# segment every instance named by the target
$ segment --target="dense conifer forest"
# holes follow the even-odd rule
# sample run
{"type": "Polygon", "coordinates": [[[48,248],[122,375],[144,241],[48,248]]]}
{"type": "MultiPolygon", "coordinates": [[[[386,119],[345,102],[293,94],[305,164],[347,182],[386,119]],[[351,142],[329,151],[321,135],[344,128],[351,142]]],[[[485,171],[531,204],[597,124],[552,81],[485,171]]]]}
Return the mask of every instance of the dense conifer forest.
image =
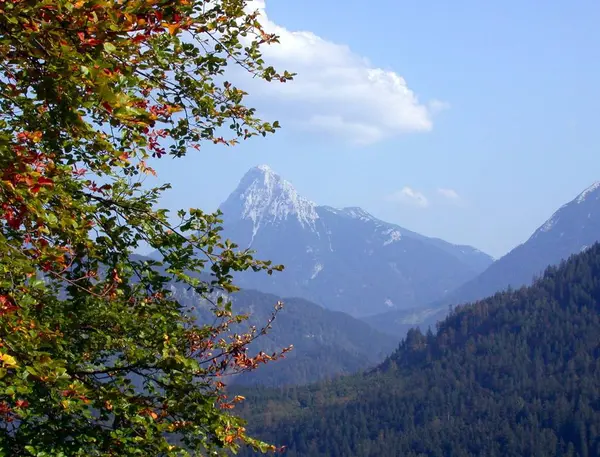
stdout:
{"type": "Polygon", "coordinates": [[[252,431],[262,438],[287,447],[286,455],[290,457],[443,456],[573,456],[592,457],[600,455],[600,246],[596,245],[557,266],[548,268],[544,276],[531,287],[499,293],[487,299],[456,308],[435,332],[411,331],[395,352],[378,367],[370,372],[305,387],[290,387],[278,389],[239,389],[246,398],[243,414],[250,420],[252,431]]]}

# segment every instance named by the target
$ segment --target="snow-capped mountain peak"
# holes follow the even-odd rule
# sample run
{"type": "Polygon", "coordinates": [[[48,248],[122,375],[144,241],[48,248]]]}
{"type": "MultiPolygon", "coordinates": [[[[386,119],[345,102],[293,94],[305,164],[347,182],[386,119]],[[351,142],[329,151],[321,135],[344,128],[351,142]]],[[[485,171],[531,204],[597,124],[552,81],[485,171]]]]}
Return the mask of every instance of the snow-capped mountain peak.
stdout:
{"type": "Polygon", "coordinates": [[[267,165],[266,164],[262,164],[255,167],[256,169],[265,173],[271,174],[275,174],[273,170],[267,165]]]}
{"type": "Polygon", "coordinates": [[[267,165],[260,165],[251,169],[244,175],[236,189],[220,207],[225,214],[238,214],[243,219],[251,220],[253,225],[253,238],[263,225],[276,223],[294,216],[303,228],[314,228],[315,222],[319,217],[315,208],[315,204],[298,194],[292,184],[278,175],[267,165]]]}
{"type": "MultiPolygon", "coordinates": [[[[548,233],[555,229],[559,221],[569,222],[581,211],[585,212],[588,205],[592,206],[591,211],[596,205],[593,200],[600,200],[600,181],[597,181],[583,191],[573,200],[563,205],[539,228],[534,233],[531,238],[535,238],[545,233],[548,233]]],[[[586,212],[588,220],[592,217],[592,212],[586,212]]]]}

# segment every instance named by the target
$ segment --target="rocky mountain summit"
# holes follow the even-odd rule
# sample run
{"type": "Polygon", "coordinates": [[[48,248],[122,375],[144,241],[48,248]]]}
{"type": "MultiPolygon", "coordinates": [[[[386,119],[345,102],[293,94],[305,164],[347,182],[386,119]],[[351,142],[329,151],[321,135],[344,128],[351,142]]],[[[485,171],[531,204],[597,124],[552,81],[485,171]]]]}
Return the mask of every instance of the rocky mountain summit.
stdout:
{"type": "Polygon", "coordinates": [[[380,220],[359,207],[336,208],[319,205],[301,196],[292,185],[266,165],[251,168],[242,178],[238,186],[219,208],[224,214],[224,235],[242,247],[249,247],[257,252],[257,257],[270,259],[286,266],[285,271],[271,276],[251,274],[239,274],[238,283],[241,287],[256,289],[280,295],[301,297],[313,301],[331,309],[347,312],[355,316],[366,316],[392,309],[403,309],[422,305],[441,297],[478,274],[492,263],[492,257],[472,247],[455,245],[439,239],[429,238],[396,225],[380,220]]]}

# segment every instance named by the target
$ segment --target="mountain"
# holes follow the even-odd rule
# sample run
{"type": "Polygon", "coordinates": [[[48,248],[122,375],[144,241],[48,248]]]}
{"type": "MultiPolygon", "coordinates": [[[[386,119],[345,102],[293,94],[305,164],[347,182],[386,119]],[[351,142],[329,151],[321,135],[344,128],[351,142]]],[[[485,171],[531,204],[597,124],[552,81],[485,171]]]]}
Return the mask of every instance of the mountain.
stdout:
{"type": "MultiPolygon", "coordinates": [[[[262,351],[270,354],[291,345],[295,346],[285,357],[262,366],[258,370],[227,379],[230,383],[248,385],[258,384],[271,386],[298,385],[346,374],[354,373],[377,364],[397,348],[398,340],[378,332],[365,323],[346,314],[327,310],[320,306],[303,299],[286,299],[252,290],[242,290],[228,296],[223,293],[217,293],[212,298],[213,303],[219,295],[231,300],[233,313],[250,314],[249,319],[238,326],[231,327],[231,332],[245,332],[253,325],[259,330],[264,327],[274,310],[275,304],[280,300],[284,302],[284,307],[277,315],[271,329],[250,344],[249,349],[252,354],[262,351]]],[[[194,306],[195,317],[200,322],[210,321],[214,320],[209,301],[201,299],[198,295],[180,285],[172,284],[171,290],[175,298],[186,307],[194,306]]]]}
{"type": "MultiPolygon", "coordinates": [[[[578,253],[600,240],[600,181],[582,191],[576,198],[561,207],[540,227],[533,233],[529,239],[492,264],[482,273],[450,293],[418,311],[425,318],[413,320],[415,324],[425,329],[447,314],[448,306],[480,299],[511,287],[515,289],[532,283],[534,277],[538,277],[550,265],[556,265],[573,254],[578,253]]],[[[381,331],[402,337],[406,332],[405,312],[390,311],[366,320],[381,331]]]]}
{"type": "Polygon", "coordinates": [[[299,195],[292,185],[263,164],[251,169],[243,177],[235,190],[220,207],[224,221],[224,235],[244,248],[249,247],[256,251],[259,258],[265,258],[287,267],[283,272],[268,276],[241,274],[236,279],[242,287],[262,290],[280,295],[302,297],[331,309],[343,311],[355,316],[371,315],[391,309],[403,309],[418,306],[430,302],[472,278],[491,264],[492,258],[473,247],[453,245],[442,240],[426,237],[398,226],[380,220],[360,208],[353,207],[338,209],[326,206],[319,206],[299,195]]]}
{"type": "Polygon", "coordinates": [[[557,267],[552,267],[531,287],[500,293],[471,305],[460,306],[442,323],[436,334],[411,330],[397,351],[378,367],[366,373],[295,389],[249,389],[242,392],[247,399],[241,413],[248,421],[250,431],[260,438],[286,447],[288,457],[495,456],[511,457],[526,456],[600,456],[600,303],[600,245],[596,244],[557,267]]]}

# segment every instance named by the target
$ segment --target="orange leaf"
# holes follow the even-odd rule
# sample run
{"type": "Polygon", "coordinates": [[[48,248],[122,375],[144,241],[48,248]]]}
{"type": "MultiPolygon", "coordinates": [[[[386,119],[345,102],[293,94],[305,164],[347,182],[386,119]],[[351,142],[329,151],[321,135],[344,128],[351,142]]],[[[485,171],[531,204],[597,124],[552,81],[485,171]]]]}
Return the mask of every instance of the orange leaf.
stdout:
{"type": "Polygon", "coordinates": [[[181,26],[181,24],[179,23],[175,23],[171,24],[167,24],[167,27],[171,35],[175,35],[181,26]]]}

